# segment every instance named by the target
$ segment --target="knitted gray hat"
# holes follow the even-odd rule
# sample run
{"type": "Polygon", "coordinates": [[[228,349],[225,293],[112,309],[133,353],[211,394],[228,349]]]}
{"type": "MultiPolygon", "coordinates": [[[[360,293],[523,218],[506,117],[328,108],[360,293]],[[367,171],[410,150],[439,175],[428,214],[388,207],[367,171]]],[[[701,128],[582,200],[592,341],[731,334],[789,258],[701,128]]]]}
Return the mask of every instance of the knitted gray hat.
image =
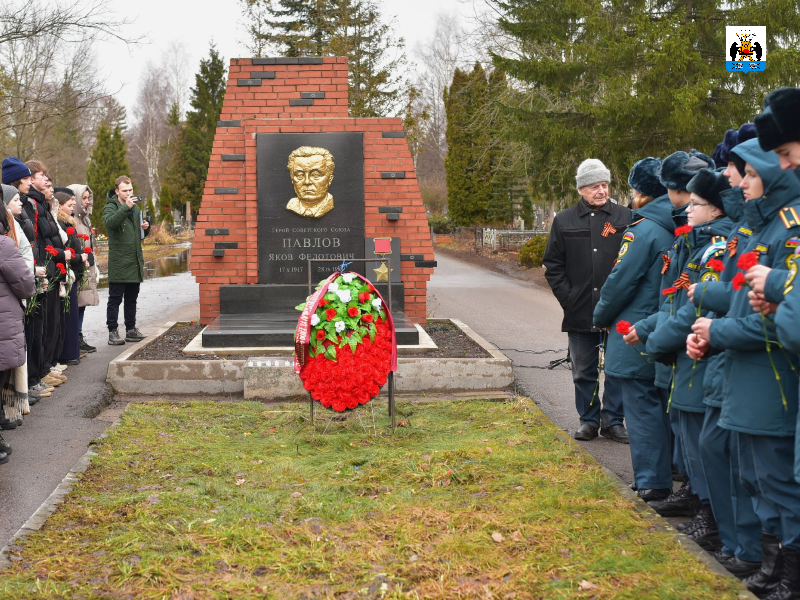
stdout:
{"type": "Polygon", "coordinates": [[[6,207],[14,197],[16,195],[19,193],[18,189],[10,185],[2,184],[2,198],[6,207]]]}
{"type": "Polygon", "coordinates": [[[585,186],[592,185],[599,182],[610,182],[610,172],[600,160],[596,159],[586,159],[578,167],[576,179],[577,188],[579,189],[585,186]]]}

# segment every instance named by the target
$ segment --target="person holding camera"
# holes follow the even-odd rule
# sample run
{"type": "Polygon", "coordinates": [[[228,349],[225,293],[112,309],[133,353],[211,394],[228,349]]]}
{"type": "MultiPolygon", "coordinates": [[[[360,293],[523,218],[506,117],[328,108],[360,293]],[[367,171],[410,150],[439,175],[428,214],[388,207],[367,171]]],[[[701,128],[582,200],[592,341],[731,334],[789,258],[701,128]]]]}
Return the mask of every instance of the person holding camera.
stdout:
{"type": "Polygon", "coordinates": [[[109,292],[107,310],[107,326],[109,330],[108,345],[121,345],[126,342],[138,342],[146,337],[136,328],[136,304],[144,272],[142,241],[149,234],[150,228],[149,222],[143,219],[141,210],[137,204],[140,198],[133,195],[133,187],[130,177],[121,176],[116,179],[116,188],[107,192],[107,202],[102,214],[107,231],[109,252],[108,267],[109,292]],[[119,337],[118,330],[119,308],[124,299],[125,339],[119,337]]]}

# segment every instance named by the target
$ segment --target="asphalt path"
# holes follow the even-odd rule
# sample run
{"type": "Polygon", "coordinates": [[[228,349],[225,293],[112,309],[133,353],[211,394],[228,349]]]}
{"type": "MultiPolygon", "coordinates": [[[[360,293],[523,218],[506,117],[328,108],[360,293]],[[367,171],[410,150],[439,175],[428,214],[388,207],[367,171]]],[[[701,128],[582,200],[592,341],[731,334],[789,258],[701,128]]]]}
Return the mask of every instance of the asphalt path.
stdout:
{"type": "MultiPolygon", "coordinates": [[[[438,263],[428,287],[429,316],[462,320],[479,334],[502,350],[513,362],[517,386],[521,392],[532,398],[557,425],[571,435],[580,424],[574,403],[574,390],[570,371],[562,366],[549,370],[545,368],[552,361],[567,356],[567,333],[561,333],[562,309],[547,286],[519,280],[466,263],[440,253],[436,257],[438,263]],[[533,354],[514,350],[539,352],[556,350],[542,354],[533,354]]],[[[592,441],[579,443],[601,463],[629,483],[633,481],[629,446],[600,437],[592,441]]]]}
{"type": "MultiPolygon", "coordinates": [[[[21,427],[2,433],[13,450],[8,463],[0,466],[0,548],[7,542],[44,502],[87,449],[91,441],[97,438],[108,425],[108,421],[93,418],[100,408],[110,401],[112,393],[105,382],[109,362],[131,345],[109,346],[107,342],[106,314],[107,290],[100,290],[100,306],[87,308],[84,323],[84,335],[89,343],[97,347],[97,352],[90,354],[78,365],[70,367],[64,372],[68,381],[57,388],[51,397],[43,399],[33,407],[21,427]]],[[[199,288],[189,272],[143,282],[138,302],[137,325],[144,334],[152,333],[166,322],[199,318],[199,288]]],[[[124,324],[120,325],[120,333],[124,336],[124,324]]]]}

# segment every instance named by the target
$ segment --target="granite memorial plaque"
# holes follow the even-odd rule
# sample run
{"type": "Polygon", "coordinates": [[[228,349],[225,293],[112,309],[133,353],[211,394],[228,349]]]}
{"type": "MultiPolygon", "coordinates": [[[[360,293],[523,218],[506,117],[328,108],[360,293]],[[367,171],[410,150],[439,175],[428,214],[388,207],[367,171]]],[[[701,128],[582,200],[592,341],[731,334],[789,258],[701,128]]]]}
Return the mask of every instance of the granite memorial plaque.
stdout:
{"type": "MultiPolygon", "coordinates": [[[[364,172],[363,139],[361,133],[283,133],[285,134],[257,134],[257,167],[259,284],[287,284],[308,283],[307,259],[334,259],[338,261],[364,258],[365,241],[364,206],[364,172]]],[[[315,263],[312,279],[315,283],[328,275],[336,265],[332,263],[315,263]]],[[[363,273],[363,267],[354,265],[352,269],[363,273]]]]}

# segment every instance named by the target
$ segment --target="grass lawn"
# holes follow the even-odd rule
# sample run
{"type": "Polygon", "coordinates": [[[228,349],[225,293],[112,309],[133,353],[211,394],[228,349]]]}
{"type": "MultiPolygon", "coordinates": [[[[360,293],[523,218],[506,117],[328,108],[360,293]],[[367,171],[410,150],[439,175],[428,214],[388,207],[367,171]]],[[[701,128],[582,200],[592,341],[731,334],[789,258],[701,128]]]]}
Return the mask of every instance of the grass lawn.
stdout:
{"type": "Polygon", "coordinates": [[[324,420],[316,431],[306,420],[306,405],[268,406],[256,403],[157,403],[129,405],[119,425],[97,444],[93,463],[43,529],[29,536],[12,555],[13,564],[0,577],[0,598],[133,598],[137,599],[352,598],[607,598],[721,600],[738,598],[736,581],[716,575],[633,509],[631,502],[620,496],[599,465],[575,451],[529,399],[500,402],[473,400],[399,405],[399,417],[406,425],[389,434],[385,403],[375,406],[379,437],[365,434],[357,418],[331,424],[326,435],[321,435],[330,412],[317,412],[324,420]]]}

